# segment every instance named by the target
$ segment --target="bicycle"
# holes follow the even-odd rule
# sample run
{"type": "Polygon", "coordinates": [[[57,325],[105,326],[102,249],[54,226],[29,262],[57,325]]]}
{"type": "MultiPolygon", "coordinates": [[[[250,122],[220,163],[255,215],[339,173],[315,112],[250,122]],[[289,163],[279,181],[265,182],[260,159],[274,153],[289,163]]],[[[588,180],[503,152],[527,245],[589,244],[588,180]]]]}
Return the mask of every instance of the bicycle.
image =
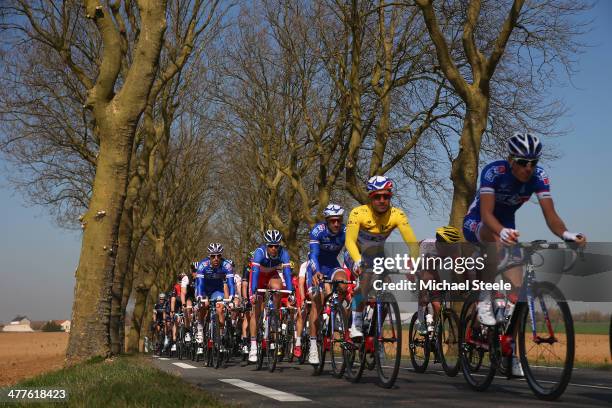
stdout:
{"type": "MultiPolygon", "coordinates": [[[[206,337],[204,340],[205,357],[204,359],[208,367],[220,368],[225,362],[226,347],[225,338],[226,331],[224,328],[223,334],[220,330],[216,312],[216,304],[219,302],[223,302],[226,306],[232,299],[224,299],[218,298],[210,300],[210,305],[204,331],[206,337]]],[[[228,322],[226,319],[225,323],[227,326],[228,322]]]]}
{"type": "Polygon", "coordinates": [[[300,356],[297,361],[300,366],[305,363],[310,348],[309,321],[308,316],[310,312],[311,308],[311,300],[304,300],[302,307],[302,314],[304,322],[302,332],[300,333],[301,341],[301,346],[302,352],[300,356]]]}
{"type": "MultiPolygon", "coordinates": [[[[446,293],[442,298],[440,311],[433,316],[432,322],[426,322],[428,327],[425,334],[419,333],[415,326],[418,319],[417,313],[413,314],[409,328],[409,354],[415,372],[422,373],[426,371],[432,350],[434,354],[434,363],[441,363],[444,371],[449,377],[453,377],[457,375],[459,370],[460,362],[458,354],[459,323],[459,319],[455,311],[447,305],[446,293]]],[[[429,316],[429,303],[425,309],[424,315],[429,316]]]]}
{"type": "Polygon", "coordinates": [[[279,356],[279,362],[286,358],[288,362],[292,362],[294,357],[293,355],[293,351],[295,344],[295,335],[294,337],[296,323],[293,314],[298,308],[291,306],[282,306],[280,310],[281,320],[281,327],[278,350],[279,356]]]}
{"type": "Polygon", "coordinates": [[[263,366],[264,352],[267,362],[269,371],[272,372],[275,370],[278,360],[278,353],[275,351],[278,344],[279,334],[279,318],[278,311],[274,306],[274,294],[288,294],[293,293],[289,290],[277,289],[257,289],[257,292],[264,293],[264,309],[259,319],[257,330],[257,357],[256,370],[260,370],[263,366]]]}
{"type": "MultiPolygon", "coordinates": [[[[574,333],[572,316],[566,301],[561,292],[550,282],[536,282],[534,256],[539,249],[568,249],[568,244],[555,244],[540,240],[526,244],[522,244],[523,252],[520,263],[526,266],[517,302],[513,310],[507,309],[509,304],[508,299],[504,299],[503,308],[498,307],[493,311],[503,316],[503,320],[492,326],[481,325],[477,318],[476,306],[478,299],[478,292],[472,292],[463,306],[460,319],[459,349],[462,369],[467,382],[474,390],[483,391],[490,385],[498,369],[510,379],[512,375],[512,358],[514,351],[514,333],[518,334],[518,349],[520,362],[528,385],[536,397],[545,400],[555,400],[561,396],[569,383],[573,367],[574,351],[574,333]],[[537,358],[545,355],[555,357],[557,361],[548,362],[550,367],[537,358]],[[559,327],[550,320],[560,316],[560,323],[564,327],[559,327]],[[533,348],[547,345],[551,348],[545,352],[533,348]],[[479,361],[471,361],[476,355],[479,361]],[[559,357],[562,352],[566,357],[559,357]]],[[[563,271],[570,270],[577,258],[576,257],[563,271]]],[[[504,266],[501,271],[506,270],[515,265],[504,266]]]]}
{"type": "Polygon", "coordinates": [[[342,378],[345,371],[345,367],[344,350],[352,344],[348,330],[348,319],[346,307],[341,302],[337,287],[341,284],[351,285],[357,282],[345,280],[335,280],[325,279],[322,283],[331,285],[331,289],[330,293],[326,295],[322,303],[323,307],[318,318],[317,341],[317,349],[319,356],[319,364],[314,366],[314,370],[313,375],[321,375],[325,364],[326,353],[329,351],[331,355],[331,375],[337,378],[342,378]]]}
{"type": "Polygon", "coordinates": [[[402,334],[399,307],[395,298],[391,293],[382,291],[367,300],[363,316],[363,328],[364,338],[360,340],[356,339],[352,342],[347,342],[344,354],[346,378],[352,382],[359,382],[366,367],[371,370],[377,368],[378,384],[385,388],[390,388],[394,385],[399,372],[401,357],[402,334]],[[395,354],[392,358],[387,358],[388,354],[395,354]]]}

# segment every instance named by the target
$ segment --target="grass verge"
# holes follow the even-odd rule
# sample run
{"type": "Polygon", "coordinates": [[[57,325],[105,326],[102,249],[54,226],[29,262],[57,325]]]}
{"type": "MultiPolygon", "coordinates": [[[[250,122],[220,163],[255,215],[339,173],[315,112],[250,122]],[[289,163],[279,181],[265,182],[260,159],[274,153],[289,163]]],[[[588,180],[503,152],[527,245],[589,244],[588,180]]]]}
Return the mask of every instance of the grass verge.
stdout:
{"type": "MultiPolygon", "coordinates": [[[[110,360],[96,359],[71,367],[47,373],[21,382],[10,387],[11,389],[22,388],[65,388],[70,396],[67,402],[35,403],[36,407],[57,407],[61,406],[72,407],[204,407],[221,408],[230,406],[219,402],[216,398],[177,377],[156,369],[141,356],[123,356],[110,360]]],[[[12,403],[6,406],[29,406],[33,403],[23,403],[19,405],[12,403]]]]}

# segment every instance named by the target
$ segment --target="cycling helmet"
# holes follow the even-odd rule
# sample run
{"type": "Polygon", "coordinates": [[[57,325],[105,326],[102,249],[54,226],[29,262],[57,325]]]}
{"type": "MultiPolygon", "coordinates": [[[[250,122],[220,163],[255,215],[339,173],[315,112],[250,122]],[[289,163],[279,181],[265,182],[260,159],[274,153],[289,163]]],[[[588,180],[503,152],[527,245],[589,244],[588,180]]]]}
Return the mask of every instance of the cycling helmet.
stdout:
{"type": "Polygon", "coordinates": [[[541,156],[542,145],[540,142],[538,137],[528,133],[515,133],[513,137],[509,139],[508,144],[509,151],[511,156],[532,159],[537,159],[541,156]]]}
{"type": "Polygon", "coordinates": [[[192,271],[196,271],[198,269],[199,263],[200,262],[195,261],[190,264],[191,270],[192,271]]]}
{"type": "Polygon", "coordinates": [[[344,212],[344,208],[339,205],[334,204],[330,204],[328,205],[327,205],[323,212],[325,218],[332,217],[339,217],[343,216],[344,212]]]}
{"type": "Polygon", "coordinates": [[[222,254],[224,249],[223,245],[219,243],[210,243],[208,246],[208,251],[209,255],[218,254],[222,254]]]}
{"type": "Polygon", "coordinates": [[[393,181],[385,176],[373,176],[368,180],[367,185],[367,192],[370,193],[381,190],[387,190],[392,193],[393,187],[393,181]]]}
{"type": "Polygon", "coordinates": [[[456,227],[450,226],[444,226],[436,229],[436,237],[437,241],[440,241],[448,243],[455,243],[460,242],[462,238],[460,232],[456,227]]]}
{"type": "Polygon", "coordinates": [[[270,245],[270,244],[274,245],[279,244],[282,239],[282,234],[277,230],[267,230],[264,234],[264,239],[266,244],[270,245]]]}
{"type": "Polygon", "coordinates": [[[164,292],[160,292],[158,297],[160,298],[158,299],[164,299],[166,298],[166,294],[164,292]]]}

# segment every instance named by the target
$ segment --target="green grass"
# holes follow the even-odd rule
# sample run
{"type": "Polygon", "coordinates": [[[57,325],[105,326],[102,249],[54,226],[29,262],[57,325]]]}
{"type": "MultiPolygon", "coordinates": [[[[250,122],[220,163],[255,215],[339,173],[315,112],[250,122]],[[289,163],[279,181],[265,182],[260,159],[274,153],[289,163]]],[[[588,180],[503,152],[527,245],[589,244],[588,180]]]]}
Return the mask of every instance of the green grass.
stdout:
{"type": "Polygon", "coordinates": [[[576,334],[597,334],[608,335],[609,331],[609,321],[601,322],[594,322],[574,321],[574,329],[576,334]]]}
{"type": "MultiPolygon", "coordinates": [[[[230,405],[221,404],[218,400],[201,390],[185,382],[178,377],[156,369],[142,357],[134,356],[123,356],[110,361],[99,359],[93,359],[85,363],[44,374],[9,387],[14,389],[19,387],[38,388],[65,388],[69,395],[69,400],[65,403],[36,404],[37,407],[47,406],[52,407],[66,406],[73,407],[226,407],[230,405]]],[[[10,407],[32,405],[25,403],[19,405],[11,403],[10,407]]]]}

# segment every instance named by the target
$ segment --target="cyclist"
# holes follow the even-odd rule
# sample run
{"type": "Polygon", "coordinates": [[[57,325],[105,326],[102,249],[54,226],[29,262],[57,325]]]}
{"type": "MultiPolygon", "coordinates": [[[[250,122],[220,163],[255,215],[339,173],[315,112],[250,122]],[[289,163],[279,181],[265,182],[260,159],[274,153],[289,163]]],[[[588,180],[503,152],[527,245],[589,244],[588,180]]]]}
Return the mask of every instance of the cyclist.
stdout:
{"type": "MultiPolygon", "coordinates": [[[[256,249],[254,253],[250,285],[250,298],[254,308],[250,322],[251,345],[248,358],[249,362],[257,362],[257,346],[256,342],[257,330],[257,321],[260,315],[263,311],[263,306],[262,297],[257,295],[257,288],[282,289],[282,282],[279,275],[279,270],[282,269],[286,285],[288,290],[293,290],[293,285],[291,280],[290,261],[290,257],[288,251],[280,245],[282,238],[282,234],[277,230],[267,230],[264,234],[265,244],[256,249]]],[[[278,309],[280,306],[280,297],[277,293],[274,297],[274,307],[278,309]]]]}
{"type": "Polygon", "coordinates": [[[180,313],[184,304],[186,291],[189,280],[185,273],[181,272],[177,277],[177,280],[172,289],[170,299],[170,315],[172,327],[172,343],[171,351],[176,351],[176,336],[178,325],[178,320],[176,317],[176,313],[180,313]]]}
{"type": "Polygon", "coordinates": [[[298,274],[298,282],[296,292],[296,297],[298,309],[296,324],[294,356],[298,358],[301,357],[302,353],[301,337],[304,325],[304,318],[303,313],[305,309],[303,310],[304,301],[306,293],[305,292],[305,288],[309,261],[305,261],[300,266],[298,274]]]}
{"type": "Polygon", "coordinates": [[[241,335],[242,339],[242,352],[246,354],[249,350],[249,339],[247,334],[250,320],[250,314],[249,307],[250,309],[249,296],[249,286],[253,256],[253,251],[247,256],[245,264],[243,268],[241,284],[240,290],[242,299],[244,304],[246,305],[242,323],[242,331],[241,335]]]}
{"type": "MultiPolygon", "coordinates": [[[[368,181],[366,186],[370,203],[354,208],[349,215],[346,231],[346,247],[353,261],[353,271],[358,277],[363,271],[370,272],[375,257],[384,257],[384,243],[394,229],[398,228],[405,243],[409,246],[411,254],[415,259],[418,255],[418,249],[415,244],[416,238],[405,214],[401,209],[391,206],[391,198],[393,194],[393,181],[385,176],[373,176],[368,181]]],[[[352,304],[352,322],[350,333],[352,338],[363,337],[362,331],[364,302],[371,287],[371,272],[361,276],[359,287],[353,295],[352,304]]]]}
{"type": "MultiPolygon", "coordinates": [[[[197,273],[198,262],[196,261],[190,264],[190,274],[186,276],[187,279],[183,278],[181,282],[181,301],[185,306],[185,326],[190,327],[192,315],[193,308],[193,304],[195,299],[195,281],[197,273]],[[186,279],[186,285],[183,289],[184,284],[186,279]]],[[[185,334],[185,341],[187,342],[191,341],[191,337],[188,329],[185,334]]]]}
{"type": "MultiPolygon", "coordinates": [[[[440,275],[435,262],[428,262],[428,258],[445,258],[450,257],[455,258],[460,255],[461,249],[459,245],[452,245],[459,243],[462,239],[459,229],[452,226],[444,226],[436,229],[436,239],[426,239],[420,242],[419,247],[420,254],[424,261],[422,265],[426,266],[417,272],[419,279],[425,282],[433,280],[440,281],[440,275]]],[[[423,290],[419,290],[419,294],[417,316],[417,329],[419,333],[425,335],[428,329],[426,320],[425,311],[427,304],[431,302],[435,315],[439,314],[441,307],[441,292],[437,290],[427,291],[423,290]]]]}
{"type": "MultiPolygon", "coordinates": [[[[206,316],[209,308],[209,299],[216,299],[233,298],[235,294],[234,279],[234,272],[231,263],[222,257],[224,248],[222,244],[218,243],[210,243],[207,248],[210,255],[199,263],[196,275],[195,292],[196,299],[203,299],[203,311],[200,316],[201,321],[205,321],[206,316]],[[227,287],[223,286],[227,283],[227,287]]],[[[219,301],[216,305],[216,313],[218,318],[219,328],[222,331],[224,327],[224,304],[219,301]]],[[[200,324],[197,331],[200,332],[200,324]]]]}
{"type": "Polygon", "coordinates": [[[154,305],[152,319],[152,330],[158,337],[161,330],[165,323],[166,317],[166,310],[167,306],[166,295],[165,293],[161,292],[158,297],[158,302],[154,305]]]}
{"type": "MultiPolygon", "coordinates": [[[[307,285],[312,303],[309,318],[309,326],[310,344],[308,362],[315,365],[319,364],[319,359],[316,342],[317,338],[317,327],[318,319],[323,307],[323,295],[320,291],[320,284],[324,279],[347,280],[346,274],[340,265],[337,258],[345,243],[346,227],[343,223],[344,208],[335,204],[329,204],[323,212],[326,221],[316,224],[310,232],[309,250],[309,261],[307,269],[307,285]]],[[[330,285],[326,285],[325,294],[329,293],[331,289],[330,285]]],[[[346,290],[345,285],[341,285],[339,289],[341,293],[346,290]]]]}
{"type": "MultiPolygon", "coordinates": [[[[486,263],[484,281],[490,281],[494,279],[497,254],[497,248],[517,244],[520,234],[515,225],[515,213],[535,192],[548,227],[553,233],[564,240],[584,244],[586,240],[585,234],[569,232],[563,221],[556,212],[550,191],[550,180],[544,169],[537,165],[542,153],[542,145],[539,138],[529,133],[516,133],[508,140],[509,159],[496,161],[485,166],[481,173],[479,190],[464,219],[463,230],[466,240],[475,243],[495,243],[492,255],[486,263]]],[[[496,320],[493,311],[490,291],[484,290],[480,292],[477,309],[479,321],[485,325],[496,325],[496,320]]],[[[506,270],[504,275],[512,285],[511,294],[515,300],[506,307],[506,314],[511,314],[522,279],[522,265],[506,270]]],[[[522,372],[517,358],[513,357],[513,373],[522,372]]]]}

